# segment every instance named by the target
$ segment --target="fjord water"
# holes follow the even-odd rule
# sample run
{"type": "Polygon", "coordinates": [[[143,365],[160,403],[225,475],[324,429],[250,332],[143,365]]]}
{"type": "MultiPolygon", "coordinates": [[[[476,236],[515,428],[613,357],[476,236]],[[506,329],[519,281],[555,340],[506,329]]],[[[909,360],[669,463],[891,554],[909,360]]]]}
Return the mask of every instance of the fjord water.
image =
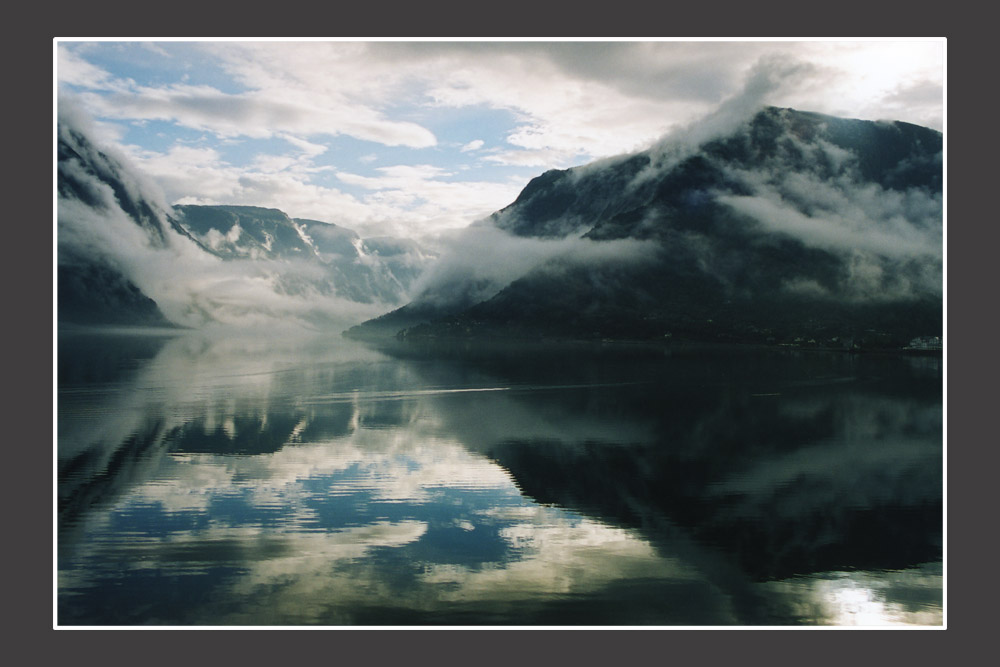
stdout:
{"type": "Polygon", "coordinates": [[[93,334],[59,333],[57,422],[58,560],[57,614],[59,625],[838,625],[942,624],[942,378],[940,358],[779,349],[603,345],[402,344],[380,348],[329,336],[307,339],[152,332],[93,334]]]}

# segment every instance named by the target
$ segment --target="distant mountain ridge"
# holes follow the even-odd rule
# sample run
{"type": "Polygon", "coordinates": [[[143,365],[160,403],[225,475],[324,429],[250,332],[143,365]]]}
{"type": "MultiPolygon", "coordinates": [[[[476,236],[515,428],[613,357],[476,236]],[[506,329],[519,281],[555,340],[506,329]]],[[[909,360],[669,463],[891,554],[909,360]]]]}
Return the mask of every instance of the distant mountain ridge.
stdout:
{"type": "MultiPolygon", "coordinates": [[[[434,256],[416,241],[386,237],[364,239],[353,230],[331,223],[308,219],[292,218],[278,209],[249,206],[219,205],[179,205],[174,207],[181,227],[211,252],[224,259],[279,260],[306,260],[324,267],[325,277],[312,283],[328,293],[334,293],[359,303],[398,303],[404,300],[410,285],[434,256]]],[[[284,283],[289,290],[296,291],[296,285],[290,279],[284,283]]]]}
{"type": "Polygon", "coordinates": [[[57,236],[58,316],[60,324],[197,325],[208,321],[244,317],[258,310],[262,317],[281,317],[273,303],[291,297],[286,307],[297,317],[313,308],[337,309],[335,299],[362,306],[393,305],[404,302],[410,285],[434,256],[414,241],[388,238],[362,239],[356,232],[330,223],[292,218],[278,209],[249,206],[168,205],[154,184],[146,180],[121,158],[97,147],[71,118],[60,118],[57,145],[58,232],[57,236]],[[186,285],[189,270],[202,273],[203,293],[186,285]],[[211,286],[223,285],[230,293],[220,293],[211,286]],[[261,300],[252,296],[254,290],[264,290],[261,300]],[[230,269],[216,263],[220,260],[235,267],[230,269]]]}
{"type": "Polygon", "coordinates": [[[514,202],[478,224],[524,240],[571,242],[568,252],[547,259],[473,304],[457,300],[450,306],[437,297],[449,285],[430,285],[408,305],[353,329],[350,336],[397,334],[401,337],[547,337],[637,339],[687,338],[696,340],[845,345],[896,347],[919,335],[940,335],[942,324],[942,134],[908,123],[863,121],[772,107],[763,109],[725,134],[694,142],[670,136],[646,151],[565,170],[551,170],[530,181],[514,202]]]}
{"type": "Polygon", "coordinates": [[[232,206],[179,205],[172,207],[180,225],[209,251],[225,259],[245,258],[254,259],[266,259],[316,257],[317,253],[311,242],[285,213],[277,209],[252,206],[232,206]]]}

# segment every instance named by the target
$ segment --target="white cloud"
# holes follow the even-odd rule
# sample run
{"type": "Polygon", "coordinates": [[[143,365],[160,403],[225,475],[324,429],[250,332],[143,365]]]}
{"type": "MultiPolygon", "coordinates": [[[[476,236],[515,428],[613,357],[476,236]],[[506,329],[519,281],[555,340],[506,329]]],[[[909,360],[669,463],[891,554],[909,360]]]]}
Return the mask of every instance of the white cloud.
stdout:
{"type": "Polygon", "coordinates": [[[310,142],[290,134],[284,134],[281,138],[299,148],[308,158],[314,158],[328,151],[328,146],[310,142]]]}
{"type": "MultiPolygon", "coordinates": [[[[807,246],[833,252],[843,258],[846,274],[843,278],[842,292],[852,298],[868,300],[908,298],[916,294],[940,294],[942,287],[943,257],[943,203],[941,194],[915,188],[905,191],[887,190],[874,183],[859,183],[853,179],[849,158],[828,146],[824,149],[828,156],[841,159],[844,170],[839,177],[823,180],[781,165],[763,165],[752,171],[729,169],[729,175],[750,191],[743,195],[721,194],[717,201],[751,218],[767,230],[795,239],[807,246]]],[[[807,281],[793,281],[785,286],[791,291],[814,293],[823,292],[818,284],[807,281]]]]}
{"type": "Polygon", "coordinates": [[[102,95],[86,95],[87,103],[97,114],[111,118],[171,121],[185,127],[213,133],[221,137],[240,137],[267,138],[280,133],[306,136],[323,135],[334,136],[342,134],[390,146],[426,147],[435,145],[436,139],[428,130],[412,122],[386,120],[376,109],[346,104],[322,106],[301,91],[278,96],[259,91],[241,94],[228,94],[207,86],[180,84],[160,88],[144,87],[102,95]]]}
{"type": "Polygon", "coordinates": [[[562,167],[574,164],[580,159],[577,155],[563,150],[544,148],[540,149],[509,150],[495,152],[483,157],[485,161],[508,166],[533,167],[544,169],[555,167],[562,167]],[[579,158],[574,161],[574,157],[579,158]]]}
{"type": "Polygon", "coordinates": [[[140,45],[143,49],[147,50],[161,57],[168,58],[172,57],[168,51],[161,46],[153,42],[141,42],[140,45]]]}
{"type": "Polygon", "coordinates": [[[370,214],[364,221],[356,221],[360,228],[374,225],[383,230],[389,230],[406,235],[433,234],[449,229],[463,228],[473,221],[486,216],[515,199],[523,184],[519,182],[509,182],[443,180],[453,174],[443,169],[432,165],[395,165],[377,168],[380,175],[372,177],[345,172],[337,172],[338,179],[345,183],[373,191],[359,199],[370,214]]]}
{"type": "Polygon", "coordinates": [[[393,189],[410,189],[422,186],[428,182],[438,177],[452,175],[442,169],[431,165],[393,165],[395,166],[380,167],[376,170],[384,175],[380,177],[365,177],[345,172],[338,172],[337,177],[346,183],[374,190],[393,189]]]}
{"type": "MultiPolygon", "coordinates": [[[[145,163],[168,174],[167,192],[177,200],[268,205],[301,217],[344,220],[373,229],[434,232],[449,227],[459,227],[512,201],[517,194],[503,173],[486,182],[460,184],[446,179],[461,168],[459,154],[475,154],[494,171],[509,167],[543,169],[572,167],[596,158],[638,150],[712,112],[720,123],[749,104],[773,104],[847,116],[897,119],[940,127],[943,114],[943,43],[912,41],[720,42],[220,42],[192,43],[191,71],[164,84],[132,80],[87,61],[100,44],[78,43],[59,45],[59,78],[64,88],[73,88],[97,120],[135,123],[158,120],[205,133],[209,143],[220,137],[283,138],[299,150],[293,155],[268,155],[242,171],[222,162],[194,161],[184,175],[182,153],[162,148],[145,163]],[[436,174],[382,172],[376,177],[355,175],[329,142],[340,135],[405,150],[432,149],[436,174]],[[481,136],[464,144],[445,136],[450,128],[427,122],[439,112],[479,110],[503,110],[514,120],[494,137],[481,136]],[[347,183],[373,191],[371,197],[353,198],[313,179],[319,156],[347,183]],[[232,89],[189,83],[186,76],[205,64],[231,78],[232,89]],[[420,187],[419,192],[404,193],[404,184],[420,187]]],[[[176,66],[186,57],[166,43],[144,45],[173,55],[160,57],[176,66]]],[[[377,158],[371,152],[349,158],[367,164],[377,158]]],[[[416,160],[427,165],[433,160],[424,153],[416,160]]]]}
{"type": "Polygon", "coordinates": [[[810,216],[766,196],[720,196],[719,201],[753,217],[762,223],[770,230],[784,233],[804,241],[811,246],[844,251],[862,248],[892,257],[905,257],[917,255],[933,256],[940,253],[939,244],[930,236],[912,238],[882,230],[871,220],[844,217],[837,212],[827,212],[810,216]]]}
{"type": "Polygon", "coordinates": [[[107,71],[88,62],[76,53],[60,45],[58,49],[57,70],[58,80],[62,83],[92,89],[111,89],[117,87],[115,77],[107,71]]]}
{"type": "Polygon", "coordinates": [[[655,260],[656,244],[632,239],[621,239],[599,242],[570,236],[556,239],[543,239],[514,236],[492,225],[475,225],[442,237],[440,241],[444,251],[437,261],[412,287],[417,300],[442,305],[465,301],[473,303],[491,298],[506,285],[533,270],[554,261],[552,270],[576,263],[595,265],[608,261],[621,262],[642,262],[655,260]]]}

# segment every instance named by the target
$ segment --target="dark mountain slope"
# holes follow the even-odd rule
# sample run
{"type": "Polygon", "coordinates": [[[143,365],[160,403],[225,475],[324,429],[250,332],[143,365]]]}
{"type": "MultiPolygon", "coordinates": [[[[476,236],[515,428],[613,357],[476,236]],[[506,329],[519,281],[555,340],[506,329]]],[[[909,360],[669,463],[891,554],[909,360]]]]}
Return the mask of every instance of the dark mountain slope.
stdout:
{"type": "Polygon", "coordinates": [[[155,302],[143,293],[119,271],[101,262],[83,260],[75,262],[68,261],[59,265],[57,273],[58,309],[60,322],[86,325],[118,325],[173,326],[166,319],[155,302]]]}
{"type": "Polygon", "coordinates": [[[865,340],[866,345],[897,347],[916,335],[941,334],[942,273],[941,134],[909,124],[842,119],[785,109],[767,108],[729,134],[694,145],[674,136],[646,151],[569,170],[550,171],[531,181],[514,203],[484,221],[518,238],[576,240],[572,250],[543,262],[477,304],[462,304],[443,315],[425,307],[435,296],[432,289],[404,309],[380,318],[379,324],[405,323],[407,336],[627,338],[644,339],[671,337],[730,341],[830,343],[865,340]],[[634,243],[594,259],[594,248],[610,249],[623,240],[640,243],[645,252],[636,254],[634,243]],[[404,315],[430,314],[423,324],[413,327],[404,315]]]}
{"type": "Polygon", "coordinates": [[[725,221],[718,208],[712,206],[715,195],[723,193],[747,196],[753,193],[756,184],[747,182],[742,171],[754,172],[777,184],[790,174],[804,175],[823,183],[844,179],[856,184],[873,183],[887,190],[904,191],[914,188],[940,194],[942,181],[942,135],[936,131],[909,124],[852,120],[786,109],[768,108],[755,115],[744,127],[730,136],[706,142],[691,152],[665,141],[645,152],[574,169],[548,171],[530,182],[514,203],[489,217],[496,226],[521,236],[560,236],[582,228],[586,237],[597,239],[648,236],[679,228],[710,230],[712,223],[725,221]],[[642,224],[652,216],[671,218],[668,225],[642,224]]]}
{"type": "Polygon", "coordinates": [[[57,273],[58,315],[61,323],[171,326],[157,304],[139,289],[120,266],[113,253],[97,242],[101,235],[79,233],[87,223],[80,220],[92,217],[124,215],[141,230],[150,247],[165,247],[168,242],[168,231],[187,235],[167,213],[165,206],[145,198],[129,171],[119,160],[96,148],[84,134],[75,128],[60,124],[57,145],[57,190],[59,201],[59,227],[57,273]]]}

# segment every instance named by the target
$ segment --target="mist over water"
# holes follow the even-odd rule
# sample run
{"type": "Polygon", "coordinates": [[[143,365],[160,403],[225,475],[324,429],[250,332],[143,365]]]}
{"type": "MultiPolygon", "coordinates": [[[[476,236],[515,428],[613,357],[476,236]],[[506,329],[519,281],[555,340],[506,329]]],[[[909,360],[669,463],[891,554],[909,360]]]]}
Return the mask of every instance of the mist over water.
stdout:
{"type": "Polygon", "coordinates": [[[705,347],[412,345],[375,348],[333,337],[237,336],[189,333],[59,336],[58,439],[58,621],[64,625],[483,625],[655,625],[940,624],[942,619],[942,403],[940,358],[705,347]]]}

